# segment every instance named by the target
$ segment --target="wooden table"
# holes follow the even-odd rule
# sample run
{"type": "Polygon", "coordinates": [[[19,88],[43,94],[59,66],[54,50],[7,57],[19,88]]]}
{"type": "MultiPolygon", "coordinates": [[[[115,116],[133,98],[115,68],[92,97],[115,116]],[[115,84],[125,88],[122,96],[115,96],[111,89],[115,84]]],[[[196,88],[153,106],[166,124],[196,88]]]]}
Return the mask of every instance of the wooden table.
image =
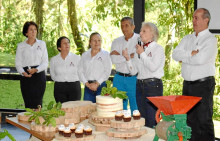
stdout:
{"type": "Polygon", "coordinates": [[[53,140],[54,136],[55,136],[55,132],[49,132],[45,133],[41,132],[37,132],[30,129],[30,125],[31,123],[29,122],[17,120],[19,119],[16,117],[12,117],[14,118],[6,118],[6,122],[7,122],[27,132],[40,139],[44,141],[49,141],[53,140]]]}
{"type": "MultiPolygon", "coordinates": [[[[145,127],[143,128],[146,128],[148,133],[144,135],[137,139],[125,139],[110,137],[105,134],[105,132],[103,132],[95,131],[95,127],[92,125],[88,123],[88,119],[81,122],[81,123],[85,125],[88,125],[93,128],[93,132],[96,136],[94,140],[91,141],[107,141],[105,140],[112,141],[146,141],[153,141],[154,136],[155,134],[154,129],[149,128],[145,127]]],[[[44,141],[59,141],[53,138],[55,138],[55,132],[48,132],[46,133],[38,132],[31,130],[30,129],[30,122],[21,121],[16,118],[18,117],[15,117],[11,118],[6,118],[6,122],[7,122],[23,130],[44,141]]],[[[163,141],[165,140],[159,139],[159,141],[163,141]]]]}

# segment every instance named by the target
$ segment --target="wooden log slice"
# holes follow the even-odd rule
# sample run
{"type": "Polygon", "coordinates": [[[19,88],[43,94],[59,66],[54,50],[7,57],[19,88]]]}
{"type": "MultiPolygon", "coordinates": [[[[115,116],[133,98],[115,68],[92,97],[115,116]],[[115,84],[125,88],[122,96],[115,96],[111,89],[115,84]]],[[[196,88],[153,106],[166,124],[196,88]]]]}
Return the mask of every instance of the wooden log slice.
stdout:
{"type": "Polygon", "coordinates": [[[54,127],[50,125],[49,126],[43,125],[38,125],[33,122],[32,122],[30,126],[30,129],[38,132],[55,132],[57,129],[57,127],[54,127]]]}
{"type": "Polygon", "coordinates": [[[111,136],[109,137],[124,138],[137,138],[147,133],[147,130],[143,128],[139,129],[141,130],[131,131],[117,131],[116,129],[112,128],[111,128],[106,131],[106,135],[111,136]]]}
{"type": "Polygon", "coordinates": [[[83,114],[86,113],[90,113],[94,110],[96,109],[96,105],[94,104],[90,101],[68,101],[70,102],[66,102],[62,104],[62,110],[64,110],[64,111],[69,113],[73,113],[77,111],[80,111],[82,115],[83,114]]]}
{"type": "Polygon", "coordinates": [[[95,138],[96,135],[95,134],[89,135],[85,136],[87,135],[83,135],[83,137],[81,138],[76,138],[74,133],[73,135],[72,133],[71,137],[65,137],[61,135],[58,133],[55,134],[55,139],[61,141],[84,141],[96,139],[95,138]]]}
{"type": "Polygon", "coordinates": [[[22,113],[18,113],[17,118],[18,116],[18,120],[24,121],[28,121],[28,120],[30,116],[28,115],[23,115],[27,112],[20,112],[22,113]]]}
{"type": "Polygon", "coordinates": [[[104,132],[108,130],[109,128],[110,130],[110,125],[98,124],[93,125],[96,127],[96,129],[95,127],[96,131],[104,132]]]}
{"type": "MultiPolygon", "coordinates": [[[[22,113],[18,113],[17,118],[18,116],[18,120],[24,121],[28,121],[28,120],[30,116],[28,115],[23,115],[27,112],[20,112],[22,113]]],[[[56,124],[64,124],[65,117],[63,116],[59,116],[61,117],[55,118],[56,122],[56,124]]],[[[42,124],[45,120],[41,117],[39,117],[40,123],[42,124]]]]}
{"type": "Polygon", "coordinates": [[[97,115],[97,112],[93,112],[90,116],[89,119],[89,123],[94,124],[101,124],[110,125],[111,121],[112,119],[113,121],[114,117],[101,117],[97,115]]]}
{"type": "Polygon", "coordinates": [[[57,126],[59,124],[64,124],[65,122],[65,116],[61,116],[57,118],[55,118],[57,126]]]}
{"type": "Polygon", "coordinates": [[[138,127],[136,128],[132,128],[128,129],[124,128],[114,128],[118,131],[133,131],[136,130],[134,131],[139,130],[142,128],[140,127],[138,127]]]}
{"type": "Polygon", "coordinates": [[[142,118],[139,120],[133,120],[132,118],[130,122],[124,122],[123,120],[121,121],[117,121],[113,119],[112,121],[111,119],[111,123],[110,126],[113,128],[127,129],[131,129],[141,127],[145,125],[145,120],[146,119],[142,118]]]}
{"type": "MultiPolygon", "coordinates": [[[[96,110],[96,104],[95,104],[90,101],[68,101],[70,102],[66,102],[62,104],[62,110],[66,112],[65,118],[66,117],[67,119],[71,119],[72,119],[73,123],[78,123],[88,118],[90,114],[96,110]]],[[[69,123],[69,121],[67,121],[69,120],[65,121],[65,124],[69,123]]]]}

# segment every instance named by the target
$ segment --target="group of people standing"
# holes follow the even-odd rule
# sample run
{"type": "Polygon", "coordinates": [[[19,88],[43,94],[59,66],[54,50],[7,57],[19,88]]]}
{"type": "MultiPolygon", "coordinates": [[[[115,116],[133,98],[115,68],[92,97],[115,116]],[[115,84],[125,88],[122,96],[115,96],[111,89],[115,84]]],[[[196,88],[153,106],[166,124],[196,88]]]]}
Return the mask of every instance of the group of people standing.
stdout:
{"type": "MultiPolygon", "coordinates": [[[[113,82],[113,86],[119,90],[127,92],[128,98],[123,100],[123,109],[126,110],[129,102],[131,111],[138,110],[145,119],[146,126],[153,128],[156,124],[155,115],[157,108],[145,97],[159,96],[163,96],[163,84],[161,79],[164,75],[165,54],[162,46],[157,43],[159,36],[159,32],[157,26],[150,22],[143,22],[141,27],[140,34],[134,33],[135,26],[132,18],[128,17],[121,18],[121,28],[123,36],[117,38],[112,42],[111,51],[110,53],[101,48],[102,42],[102,38],[100,34],[96,32],[91,34],[89,40],[89,49],[80,56],[70,52],[70,40],[66,37],[60,37],[57,41],[57,48],[60,53],[50,59],[50,70],[51,78],[55,81],[54,88],[54,95],[56,102],[62,102],[80,100],[81,96],[80,80],[84,85],[84,100],[96,102],[95,97],[101,93],[102,87],[107,86],[105,82],[110,76],[112,67],[112,63],[115,64],[116,72],[113,82]]],[[[217,39],[208,31],[208,25],[211,18],[208,10],[201,8],[194,12],[193,17],[193,23],[194,33],[186,36],[173,51],[173,59],[182,64],[182,75],[184,79],[183,86],[183,95],[196,96],[202,97],[202,101],[191,110],[188,115],[188,123],[192,130],[192,141],[214,140],[214,131],[212,119],[213,109],[213,96],[215,85],[215,59],[217,52],[217,39]]],[[[16,55],[16,67],[18,72],[23,76],[20,82],[22,94],[26,108],[37,108],[37,105],[42,105],[42,100],[46,85],[46,79],[45,74],[48,64],[48,56],[45,42],[36,38],[38,27],[35,22],[25,22],[23,29],[23,34],[28,38],[23,42],[18,44],[16,55]]]]}

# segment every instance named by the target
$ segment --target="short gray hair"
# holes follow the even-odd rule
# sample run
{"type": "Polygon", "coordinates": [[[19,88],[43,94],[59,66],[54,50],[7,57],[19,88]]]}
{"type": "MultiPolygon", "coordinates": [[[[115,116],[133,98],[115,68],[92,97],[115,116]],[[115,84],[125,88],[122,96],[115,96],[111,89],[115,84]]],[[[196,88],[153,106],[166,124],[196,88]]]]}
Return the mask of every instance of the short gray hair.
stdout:
{"type": "Polygon", "coordinates": [[[205,8],[200,8],[195,11],[196,13],[197,10],[201,10],[199,9],[203,10],[203,19],[208,18],[209,19],[208,24],[209,25],[211,18],[210,12],[205,8]]]}
{"type": "Polygon", "coordinates": [[[157,27],[154,23],[148,22],[144,22],[143,21],[142,26],[141,28],[145,27],[149,27],[153,35],[153,41],[157,41],[159,37],[159,32],[157,27]]]}
{"type": "Polygon", "coordinates": [[[134,20],[130,17],[123,17],[121,20],[121,22],[125,21],[129,21],[130,23],[130,25],[134,25],[134,20]]]}

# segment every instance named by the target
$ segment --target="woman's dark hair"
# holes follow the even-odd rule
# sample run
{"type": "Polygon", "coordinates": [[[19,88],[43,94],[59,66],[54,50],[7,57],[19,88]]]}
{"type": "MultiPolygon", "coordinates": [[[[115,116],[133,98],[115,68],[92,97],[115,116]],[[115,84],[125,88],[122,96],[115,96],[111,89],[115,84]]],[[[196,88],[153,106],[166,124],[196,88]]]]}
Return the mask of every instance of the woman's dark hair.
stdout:
{"type": "Polygon", "coordinates": [[[101,36],[98,32],[94,32],[90,35],[89,39],[89,43],[88,48],[89,50],[91,48],[90,44],[91,38],[95,35],[99,35],[101,38],[101,36]]]}
{"type": "Polygon", "coordinates": [[[63,39],[67,39],[69,42],[70,44],[70,42],[69,38],[68,38],[64,36],[60,37],[57,41],[57,50],[60,52],[60,50],[58,48],[62,47],[61,46],[61,42],[63,39]]]}
{"type": "Polygon", "coordinates": [[[26,21],[23,27],[23,35],[27,37],[26,33],[27,33],[30,25],[34,25],[36,28],[38,33],[38,26],[35,22],[31,21],[27,21],[27,23],[26,21]]]}

